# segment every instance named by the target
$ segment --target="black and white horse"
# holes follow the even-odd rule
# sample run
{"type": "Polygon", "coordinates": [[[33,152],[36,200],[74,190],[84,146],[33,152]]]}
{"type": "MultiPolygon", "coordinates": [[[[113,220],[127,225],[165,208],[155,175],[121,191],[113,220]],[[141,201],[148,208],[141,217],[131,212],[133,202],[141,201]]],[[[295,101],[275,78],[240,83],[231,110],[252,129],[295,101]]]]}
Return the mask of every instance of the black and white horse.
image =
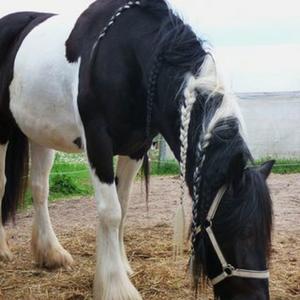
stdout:
{"type": "Polygon", "coordinates": [[[94,288],[94,299],[109,300],[134,300],[142,298],[127,276],[132,272],[126,257],[123,240],[124,222],[131,185],[154,136],[160,132],[167,141],[181,165],[182,173],[193,200],[193,207],[191,267],[196,286],[202,274],[213,280],[215,296],[220,299],[269,299],[267,265],[272,218],[271,201],[266,181],[274,162],[269,162],[260,167],[247,166],[253,162],[242,134],[241,119],[235,98],[227,92],[218,74],[214,59],[191,28],[183,22],[163,0],[143,0],[134,2],[123,0],[98,0],[79,16],[68,16],[29,12],[16,13],[0,19],[0,200],[2,204],[0,232],[0,257],[5,260],[13,258],[7,245],[3,224],[15,214],[17,203],[23,196],[29,151],[31,159],[30,179],[35,210],[32,235],[32,248],[36,263],[47,268],[72,265],[72,257],[60,244],[52,228],[47,206],[48,194],[48,179],[54,156],[54,150],[69,152],[85,152],[88,158],[99,218],[97,233],[97,261],[94,288]],[[120,155],[115,175],[113,168],[114,155],[120,155]]]}

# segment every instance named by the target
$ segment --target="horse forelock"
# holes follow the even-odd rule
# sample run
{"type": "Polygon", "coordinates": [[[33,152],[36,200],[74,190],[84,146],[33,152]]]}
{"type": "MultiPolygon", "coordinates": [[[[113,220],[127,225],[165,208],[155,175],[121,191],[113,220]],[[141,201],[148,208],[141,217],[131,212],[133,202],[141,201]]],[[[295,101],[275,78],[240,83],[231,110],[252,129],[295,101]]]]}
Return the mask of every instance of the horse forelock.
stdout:
{"type": "Polygon", "coordinates": [[[190,166],[194,165],[194,169],[190,167],[190,172],[194,172],[193,179],[194,183],[198,180],[205,160],[207,152],[214,141],[218,140],[221,133],[233,131],[242,137],[241,142],[246,145],[245,138],[244,122],[239,109],[236,97],[232,93],[228,92],[219,74],[215,59],[211,53],[207,52],[200,68],[196,75],[191,74],[187,77],[186,84],[184,91],[184,103],[181,116],[182,127],[186,131],[184,137],[191,126],[189,139],[181,140],[182,148],[184,147],[189,153],[190,166]],[[187,117],[184,113],[187,110],[191,111],[187,117]],[[191,144],[189,148],[188,142],[191,144]]]}

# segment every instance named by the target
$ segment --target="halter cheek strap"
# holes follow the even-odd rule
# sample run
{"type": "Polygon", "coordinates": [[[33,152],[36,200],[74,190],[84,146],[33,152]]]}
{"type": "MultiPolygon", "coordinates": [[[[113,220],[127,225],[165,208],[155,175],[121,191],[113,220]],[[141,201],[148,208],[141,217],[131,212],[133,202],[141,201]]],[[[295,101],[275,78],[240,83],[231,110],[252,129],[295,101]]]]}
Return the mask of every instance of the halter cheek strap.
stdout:
{"type": "MultiPolygon", "coordinates": [[[[222,273],[211,280],[212,284],[215,285],[219,283],[229,277],[253,278],[256,279],[269,279],[269,271],[267,270],[262,271],[239,269],[234,267],[227,262],[223,254],[215,237],[212,227],[213,221],[215,214],[224,195],[228,187],[224,185],[219,190],[210,208],[206,219],[205,230],[207,233],[214,249],[217,255],[222,267],[223,271],[222,273]]],[[[201,226],[196,227],[196,234],[202,230],[201,226]]]]}

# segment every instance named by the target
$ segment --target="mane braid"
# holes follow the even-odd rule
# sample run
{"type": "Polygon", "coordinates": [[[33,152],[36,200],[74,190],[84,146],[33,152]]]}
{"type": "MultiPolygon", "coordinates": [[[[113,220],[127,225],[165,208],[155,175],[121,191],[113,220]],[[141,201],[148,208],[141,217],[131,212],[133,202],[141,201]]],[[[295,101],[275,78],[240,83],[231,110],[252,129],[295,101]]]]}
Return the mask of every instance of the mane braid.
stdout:
{"type": "Polygon", "coordinates": [[[159,54],[155,57],[153,65],[149,78],[148,82],[147,97],[146,105],[147,105],[146,109],[147,113],[146,122],[146,135],[147,143],[149,139],[151,139],[150,135],[152,116],[153,104],[156,94],[157,86],[157,82],[162,64],[162,56],[159,54]]]}
{"type": "MultiPolygon", "coordinates": [[[[184,23],[182,19],[175,14],[163,0],[152,1],[148,0],[141,0],[141,7],[146,9],[156,17],[163,21],[157,30],[156,43],[156,50],[153,57],[153,65],[148,79],[147,100],[147,109],[146,132],[147,140],[150,136],[150,132],[153,104],[156,94],[158,78],[162,65],[171,72],[173,77],[181,86],[180,90],[182,93],[182,82],[185,82],[184,97],[184,101],[178,101],[180,104],[179,110],[180,120],[180,179],[180,187],[181,193],[179,205],[175,214],[174,231],[174,252],[175,256],[182,253],[185,236],[185,222],[183,202],[185,195],[186,166],[187,162],[188,140],[189,127],[193,105],[196,100],[197,93],[196,89],[190,87],[195,85],[189,83],[196,80],[195,76],[203,62],[206,53],[202,46],[202,42],[195,34],[188,25],[184,23]],[[186,81],[185,79],[187,74],[191,74],[186,81]]],[[[178,99],[179,92],[173,95],[175,100],[178,99]]]]}
{"type": "Polygon", "coordinates": [[[99,45],[101,41],[106,35],[109,30],[115,22],[120,15],[127,10],[133,7],[142,5],[140,1],[129,1],[128,3],[118,9],[117,10],[111,18],[108,23],[103,29],[100,33],[97,39],[92,48],[90,58],[91,56],[91,64],[92,64],[95,58],[95,53],[97,52],[99,45]]]}
{"type": "MultiPolygon", "coordinates": [[[[196,77],[188,83],[190,91],[196,92],[197,98],[194,116],[198,118],[202,115],[202,120],[200,126],[194,123],[196,134],[190,153],[194,155],[194,160],[190,166],[191,170],[192,191],[191,192],[193,200],[191,232],[191,247],[190,268],[196,293],[201,278],[201,284],[205,286],[207,269],[206,264],[206,249],[205,245],[206,235],[202,229],[215,192],[219,189],[228,174],[228,165],[220,174],[217,167],[218,163],[214,161],[215,150],[220,148],[219,154],[221,150],[232,156],[234,154],[230,147],[237,146],[234,150],[242,152],[244,148],[237,144],[240,140],[244,146],[244,142],[240,134],[240,130],[242,126],[240,114],[234,98],[227,94],[221,80],[218,75],[215,59],[211,53],[207,52],[204,60],[196,77]]],[[[226,157],[221,155],[219,159],[226,157]]]]}
{"type": "Polygon", "coordinates": [[[185,192],[186,166],[187,159],[188,141],[188,137],[189,127],[193,105],[196,100],[196,95],[195,91],[189,88],[189,82],[195,78],[191,75],[186,85],[184,92],[184,99],[180,109],[181,116],[180,135],[180,143],[181,141],[180,150],[180,202],[176,212],[175,218],[174,231],[174,255],[182,254],[183,250],[184,239],[185,231],[185,216],[183,202],[184,204],[185,192]]]}
{"type": "Polygon", "coordinates": [[[181,192],[180,203],[183,204],[185,192],[185,187],[186,165],[187,160],[188,140],[188,134],[192,108],[196,100],[196,91],[190,88],[191,84],[190,83],[196,79],[192,75],[188,81],[186,87],[184,91],[184,99],[183,103],[181,107],[181,115],[180,138],[180,143],[181,141],[180,150],[180,166],[181,188],[181,192]]]}

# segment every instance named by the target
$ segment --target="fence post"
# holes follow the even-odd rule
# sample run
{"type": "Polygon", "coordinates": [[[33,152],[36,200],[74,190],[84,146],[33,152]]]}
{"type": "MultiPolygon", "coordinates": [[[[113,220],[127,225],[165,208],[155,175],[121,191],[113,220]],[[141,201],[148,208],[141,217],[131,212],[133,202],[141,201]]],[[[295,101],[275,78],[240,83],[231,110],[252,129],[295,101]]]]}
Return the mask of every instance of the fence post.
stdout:
{"type": "Polygon", "coordinates": [[[166,141],[164,140],[162,136],[160,136],[159,143],[159,160],[158,167],[159,171],[160,169],[161,162],[163,162],[167,160],[167,148],[166,141]]]}

